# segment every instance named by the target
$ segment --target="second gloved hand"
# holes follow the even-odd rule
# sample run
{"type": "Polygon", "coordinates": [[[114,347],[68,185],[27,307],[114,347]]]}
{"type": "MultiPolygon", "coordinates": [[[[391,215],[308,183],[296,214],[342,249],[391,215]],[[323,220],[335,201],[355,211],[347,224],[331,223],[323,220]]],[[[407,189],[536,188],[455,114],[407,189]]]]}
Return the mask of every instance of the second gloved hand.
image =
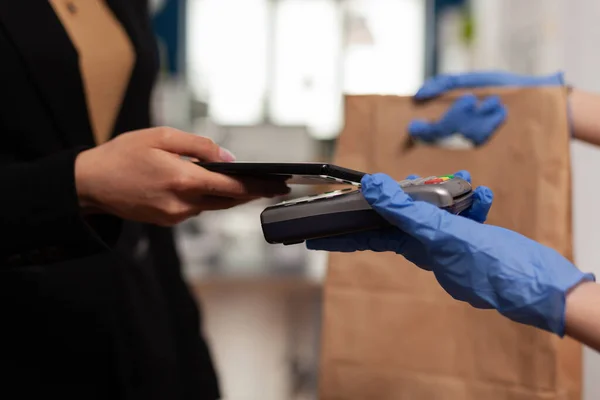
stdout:
{"type": "MultiPolygon", "coordinates": [[[[431,142],[447,137],[455,133],[459,133],[476,145],[481,145],[487,141],[506,117],[506,110],[497,97],[488,97],[478,107],[473,95],[466,95],[455,102],[444,117],[439,121],[426,121],[416,120],[411,122],[408,131],[413,138],[431,142]]],[[[428,79],[413,97],[418,101],[429,100],[456,89],[471,89],[489,87],[526,87],[559,86],[564,85],[564,75],[560,72],[545,76],[528,76],[499,71],[481,71],[461,74],[443,74],[428,79]]],[[[572,126],[570,107],[568,103],[567,111],[570,126],[572,126]]]]}
{"type": "Polygon", "coordinates": [[[446,138],[454,134],[459,133],[477,145],[483,144],[496,130],[505,120],[507,113],[505,106],[501,103],[499,97],[495,96],[491,96],[480,102],[475,95],[464,95],[456,100],[440,120],[436,121],[412,120],[408,128],[408,131],[411,137],[428,142],[446,138]]]}
{"type": "Polygon", "coordinates": [[[559,86],[564,85],[564,78],[561,72],[546,76],[533,76],[519,75],[511,73],[498,71],[481,71],[461,74],[444,74],[436,76],[427,80],[414,96],[416,100],[427,100],[441,95],[452,90],[488,87],[527,87],[550,86],[559,86]]]}
{"type": "Polygon", "coordinates": [[[306,244],[309,249],[347,252],[368,250],[377,251],[392,251],[403,256],[421,268],[432,271],[441,286],[455,299],[467,302],[477,308],[494,309],[514,321],[540,328],[563,337],[565,329],[565,298],[568,291],[582,281],[595,279],[593,275],[583,273],[570,262],[555,251],[515,232],[502,228],[483,224],[469,218],[453,215],[426,202],[412,200],[393,179],[385,174],[366,175],[362,181],[362,191],[366,199],[375,210],[395,227],[391,228],[310,241],[306,244]]]}

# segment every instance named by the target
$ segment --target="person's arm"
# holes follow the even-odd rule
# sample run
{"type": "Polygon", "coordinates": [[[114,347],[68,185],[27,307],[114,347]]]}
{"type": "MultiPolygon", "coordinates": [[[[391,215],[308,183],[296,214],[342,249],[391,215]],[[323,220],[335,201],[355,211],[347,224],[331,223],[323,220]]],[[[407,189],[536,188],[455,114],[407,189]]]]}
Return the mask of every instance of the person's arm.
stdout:
{"type": "MultiPolygon", "coordinates": [[[[397,229],[388,228],[308,241],[306,245],[309,249],[347,252],[364,250],[396,252],[417,266],[432,272],[438,282],[451,297],[481,309],[494,309],[513,321],[551,332],[560,337],[568,334],[594,348],[600,348],[600,293],[597,285],[590,286],[582,282],[596,282],[596,275],[582,271],[557,251],[516,232],[501,227],[484,224],[485,218],[472,219],[454,215],[427,202],[413,200],[392,177],[384,174],[363,176],[361,190],[365,199],[374,210],[397,229]]],[[[478,214],[485,217],[492,202],[489,196],[486,208],[478,214]]]]}
{"type": "Polygon", "coordinates": [[[572,122],[573,136],[578,139],[594,145],[600,146],[600,95],[594,94],[578,89],[573,89],[569,98],[572,122]]]}
{"type": "Polygon", "coordinates": [[[203,211],[229,208],[262,197],[272,197],[289,193],[289,189],[283,181],[262,180],[250,177],[238,178],[208,171],[180,157],[184,156],[211,162],[232,162],[232,156],[209,139],[169,128],[154,128],[123,134],[99,146],[85,150],[68,150],[31,162],[0,162],[0,184],[2,188],[0,199],[0,231],[4,234],[0,247],[0,265],[32,265],[38,260],[59,260],[89,255],[108,250],[118,237],[121,219],[164,226],[172,226],[203,211]],[[86,208],[95,212],[86,213],[86,208]]]}
{"type": "Polygon", "coordinates": [[[600,285],[594,282],[585,282],[575,287],[567,296],[565,316],[566,330],[567,335],[599,352],[600,350],[600,285]]]}
{"type": "MultiPolygon", "coordinates": [[[[0,182],[2,186],[0,227],[4,237],[0,245],[0,259],[6,264],[14,263],[18,264],[27,263],[27,260],[55,252],[57,248],[67,248],[76,249],[78,254],[84,254],[101,250],[106,248],[102,239],[110,241],[115,240],[120,230],[119,220],[106,216],[92,216],[93,223],[86,219],[81,211],[75,183],[74,169],[75,161],[82,149],[74,149],[65,151],[31,162],[10,162],[0,165],[0,182]],[[91,225],[98,226],[98,231],[91,225]]],[[[62,257],[57,254],[51,257],[62,257]]]]}
{"type": "MultiPolygon", "coordinates": [[[[431,99],[453,90],[460,89],[468,89],[490,87],[518,87],[565,86],[565,80],[562,73],[557,73],[545,76],[529,76],[497,71],[481,71],[461,74],[438,75],[427,80],[415,95],[415,99],[421,101],[431,99]]],[[[591,93],[574,87],[569,96],[569,116],[573,137],[591,144],[600,146],[600,95],[591,93]]],[[[488,125],[479,124],[472,127],[471,137],[476,137],[479,144],[484,143],[496,130],[490,130],[488,125]]],[[[418,138],[422,137],[423,124],[419,124],[413,133],[409,127],[409,133],[418,138]]],[[[441,129],[429,133],[430,139],[435,139],[445,130],[441,129]]],[[[474,115],[464,115],[472,120],[474,115]]]]}

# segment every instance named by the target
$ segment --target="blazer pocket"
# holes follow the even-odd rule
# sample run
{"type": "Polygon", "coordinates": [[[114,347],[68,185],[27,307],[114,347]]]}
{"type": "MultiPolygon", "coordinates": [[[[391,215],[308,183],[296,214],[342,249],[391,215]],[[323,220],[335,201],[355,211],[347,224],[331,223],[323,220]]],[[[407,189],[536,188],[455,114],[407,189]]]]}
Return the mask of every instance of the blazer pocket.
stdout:
{"type": "Polygon", "coordinates": [[[94,375],[98,377],[96,371],[114,371],[115,354],[119,353],[118,308],[117,270],[121,261],[112,253],[109,252],[76,260],[40,266],[28,266],[0,269],[0,315],[2,319],[0,333],[0,364],[9,363],[13,370],[27,371],[36,375],[36,370],[48,378],[63,380],[85,380],[94,375]],[[67,372],[72,375],[67,378],[63,374],[67,372]]]}

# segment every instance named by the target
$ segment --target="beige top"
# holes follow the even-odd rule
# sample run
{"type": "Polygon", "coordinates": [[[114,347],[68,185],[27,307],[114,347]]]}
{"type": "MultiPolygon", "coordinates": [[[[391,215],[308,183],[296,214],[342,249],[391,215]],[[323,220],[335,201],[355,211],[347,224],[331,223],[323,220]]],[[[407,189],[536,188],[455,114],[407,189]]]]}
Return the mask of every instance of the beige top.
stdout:
{"type": "Polygon", "coordinates": [[[90,121],[97,145],[110,139],[130,78],[135,62],[135,51],[126,32],[107,5],[104,0],[49,0],[57,15],[61,21],[79,55],[80,68],[82,76],[90,121]]]}

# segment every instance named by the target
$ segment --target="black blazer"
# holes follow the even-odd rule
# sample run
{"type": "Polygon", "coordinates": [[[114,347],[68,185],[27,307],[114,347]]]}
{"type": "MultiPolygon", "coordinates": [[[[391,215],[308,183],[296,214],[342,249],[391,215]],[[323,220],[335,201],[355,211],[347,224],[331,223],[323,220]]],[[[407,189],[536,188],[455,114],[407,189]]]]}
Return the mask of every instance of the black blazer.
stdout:
{"type": "MultiPolygon", "coordinates": [[[[74,182],[74,160],[79,151],[94,145],[75,48],[46,0],[0,1],[0,229],[2,236],[0,243],[0,398],[44,398],[55,395],[62,399],[215,399],[219,397],[216,379],[207,348],[201,336],[198,308],[182,278],[171,230],[143,224],[130,223],[107,215],[84,219],[79,212],[74,182]]],[[[157,48],[148,15],[147,0],[106,0],[130,36],[137,53],[137,62],[114,130],[115,134],[150,126],[150,96],[158,67],[157,48]]]]}

